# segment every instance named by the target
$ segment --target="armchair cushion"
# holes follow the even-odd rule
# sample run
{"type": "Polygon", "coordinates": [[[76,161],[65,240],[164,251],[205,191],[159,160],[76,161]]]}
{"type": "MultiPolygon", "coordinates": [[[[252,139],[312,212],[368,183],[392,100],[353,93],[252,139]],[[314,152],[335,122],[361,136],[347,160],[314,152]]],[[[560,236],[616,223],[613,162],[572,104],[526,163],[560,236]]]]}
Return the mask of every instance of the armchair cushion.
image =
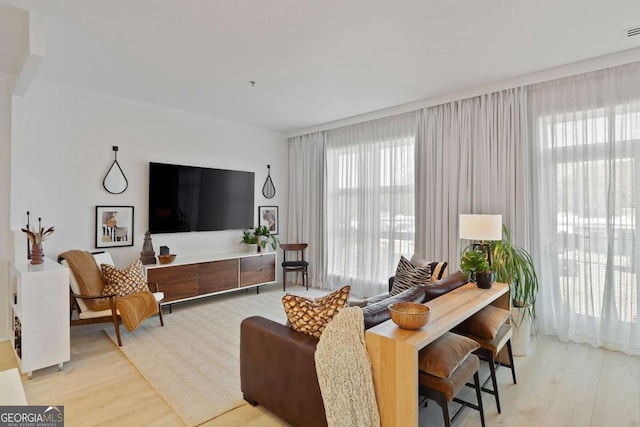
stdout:
{"type": "MultiPolygon", "coordinates": [[[[92,254],[86,251],[72,250],[63,253],[59,255],[59,260],[68,265],[72,273],[70,283],[74,293],[87,296],[97,296],[102,295],[102,291],[104,287],[104,280],[99,268],[92,254]]],[[[106,310],[110,308],[109,303],[107,299],[89,299],[85,300],[77,300],[82,310],[86,309],[96,311],[106,310]]]]}
{"type": "Polygon", "coordinates": [[[124,270],[108,264],[101,264],[101,267],[105,282],[104,287],[102,291],[102,295],[107,295],[114,294],[120,297],[126,296],[138,292],[149,291],[142,269],[142,264],[140,260],[137,260],[124,270]]]}

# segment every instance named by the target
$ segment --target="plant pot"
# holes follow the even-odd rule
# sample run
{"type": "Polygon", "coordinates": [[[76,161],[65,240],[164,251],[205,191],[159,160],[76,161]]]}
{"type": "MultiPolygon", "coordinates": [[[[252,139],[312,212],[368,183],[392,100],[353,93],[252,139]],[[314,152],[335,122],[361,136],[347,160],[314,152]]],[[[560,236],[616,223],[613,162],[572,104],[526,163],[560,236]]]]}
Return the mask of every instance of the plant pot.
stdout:
{"type": "Polygon", "coordinates": [[[245,244],[246,248],[246,251],[250,253],[257,253],[259,250],[259,245],[257,244],[245,244]]]}
{"type": "Polygon", "coordinates": [[[526,308],[512,307],[513,328],[512,343],[512,351],[515,356],[526,356],[530,352],[531,330],[531,319],[526,310],[526,308]]]}
{"type": "Polygon", "coordinates": [[[493,277],[492,272],[485,272],[483,273],[475,273],[476,282],[478,287],[484,289],[490,289],[492,285],[493,277]]]}

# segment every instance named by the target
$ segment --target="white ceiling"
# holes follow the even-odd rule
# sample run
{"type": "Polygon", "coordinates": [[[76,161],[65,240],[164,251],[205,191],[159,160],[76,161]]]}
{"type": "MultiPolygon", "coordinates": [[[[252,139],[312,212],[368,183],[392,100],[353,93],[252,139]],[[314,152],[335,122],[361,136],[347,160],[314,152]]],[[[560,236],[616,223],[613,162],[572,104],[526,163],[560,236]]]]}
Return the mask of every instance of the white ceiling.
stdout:
{"type": "Polygon", "coordinates": [[[16,7],[39,11],[46,15],[47,55],[37,78],[73,86],[284,131],[314,125],[398,105],[639,46],[640,40],[625,40],[620,34],[624,28],[640,24],[640,0],[467,0],[449,1],[419,0],[137,0],[5,0],[16,7]]]}

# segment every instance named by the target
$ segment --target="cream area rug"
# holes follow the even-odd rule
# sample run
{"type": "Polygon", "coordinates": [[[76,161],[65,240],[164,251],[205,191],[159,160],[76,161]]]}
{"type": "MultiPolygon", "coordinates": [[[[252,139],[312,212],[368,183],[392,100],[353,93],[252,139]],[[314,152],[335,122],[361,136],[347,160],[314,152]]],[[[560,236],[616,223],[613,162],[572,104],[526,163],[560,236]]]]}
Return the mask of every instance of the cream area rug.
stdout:
{"type": "MultiPolygon", "coordinates": [[[[256,294],[254,289],[247,292],[236,292],[189,303],[174,305],[172,315],[165,307],[164,314],[165,327],[160,327],[157,315],[148,319],[132,334],[121,328],[122,344],[120,349],[189,427],[197,425],[244,404],[240,387],[239,360],[240,323],[245,318],[256,315],[265,317],[284,324],[286,319],[281,300],[284,293],[273,285],[261,289],[260,294],[256,294]]],[[[317,297],[326,293],[318,290],[306,291],[302,288],[291,288],[286,292],[311,297],[317,297]]],[[[113,327],[106,327],[105,331],[115,343],[116,339],[113,327]]]]}

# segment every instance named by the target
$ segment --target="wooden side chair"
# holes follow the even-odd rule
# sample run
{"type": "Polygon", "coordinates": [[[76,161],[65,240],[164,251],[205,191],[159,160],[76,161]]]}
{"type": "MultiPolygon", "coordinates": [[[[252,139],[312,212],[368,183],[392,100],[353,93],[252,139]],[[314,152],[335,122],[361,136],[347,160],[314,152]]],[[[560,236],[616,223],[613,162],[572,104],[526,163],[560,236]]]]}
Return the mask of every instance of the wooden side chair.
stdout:
{"type": "Polygon", "coordinates": [[[308,267],[309,263],[305,261],[304,252],[309,245],[305,243],[289,243],[287,244],[279,244],[283,251],[283,260],[282,264],[283,272],[283,291],[286,291],[286,274],[289,272],[302,273],[303,283],[308,291],[308,267]],[[287,252],[293,252],[297,254],[296,259],[291,259],[294,254],[290,254],[290,259],[287,260],[287,252]]]}
{"type": "MultiPolygon", "coordinates": [[[[94,276],[95,290],[90,293],[83,293],[77,277],[72,268],[70,268],[70,295],[71,301],[70,308],[71,326],[110,322],[114,324],[118,345],[122,346],[119,324],[122,315],[119,308],[128,305],[136,309],[145,304],[140,304],[139,295],[145,292],[119,297],[114,294],[102,295],[101,285],[104,281],[99,265],[103,264],[114,265],[113,259],[109,253],[101,252],[92,254],[96,265],[89,265],[87,271],[94,276]],[[100,308],[90,302],[103,300],[100,308]],[[73,311],[77,311],[77,319],[73,315],[73,311]],[[108,304],[103,304],[106,299],[108,304]]],[[[161,302],[164,298],[164,293],[159,291],[156,283],[152,294],[157,305],[156,310],[139,313],[137,317],[143,319],[158,312],[161,326],[165,326],[162,315],[161,302]]],[[[67,252],[59,256],[58,261],[65,266],[70,266],[64,257],[67,252]]]]}

